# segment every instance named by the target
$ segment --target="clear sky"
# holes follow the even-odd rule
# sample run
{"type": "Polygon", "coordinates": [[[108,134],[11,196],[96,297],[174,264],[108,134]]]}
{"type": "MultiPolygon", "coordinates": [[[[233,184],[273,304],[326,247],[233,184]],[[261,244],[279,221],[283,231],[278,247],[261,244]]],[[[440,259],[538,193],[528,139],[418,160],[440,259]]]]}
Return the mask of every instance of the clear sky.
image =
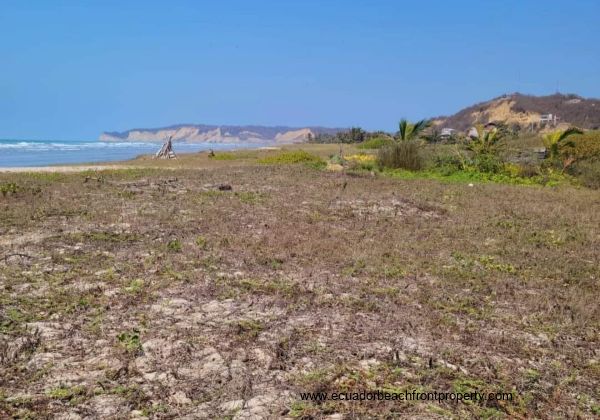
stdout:
{"type": "Polygon", "coordinates": [[[352,126],[393,131],[401,117],[416,119],[451,113],[475,102],[515,91],[535,94],[576,93],[586,97],[600,97],[600,0],[493,1],[309,0],[120,1],[0,0],[0,138],[95,140],[102,131],[119,131],[139,127],[155,127],[179,123],[352,126]]]}

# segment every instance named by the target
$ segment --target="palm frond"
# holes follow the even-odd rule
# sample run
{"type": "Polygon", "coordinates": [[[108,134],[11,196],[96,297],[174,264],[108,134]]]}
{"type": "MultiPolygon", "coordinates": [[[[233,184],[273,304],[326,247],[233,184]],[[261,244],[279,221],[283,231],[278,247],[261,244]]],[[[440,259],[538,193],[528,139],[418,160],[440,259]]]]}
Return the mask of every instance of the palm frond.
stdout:
{"type": "Polygon", "coordinates": [[[414,136],[419,135],[418,134],[429,127],[430,127],[431,123],[429,120],[421,120],[414,124],[412,132],[414,136]]]}
{"type": "Polygon", "coordinates": [[[570,136],[576,134],[583,134],[583,131],[575,127],[570,127],[566,130],[565,130],[561,133],[560,134],[558,139],[557,142],[561,142],[570,136]]]}
{"type": "Polygon", "coordinates": [[[407,136],[407,133],[409,124],[407,120],[403,118],[403,119],[400,120],[399,125],[399,136],[401,140],[406,140],[407,136]]]}

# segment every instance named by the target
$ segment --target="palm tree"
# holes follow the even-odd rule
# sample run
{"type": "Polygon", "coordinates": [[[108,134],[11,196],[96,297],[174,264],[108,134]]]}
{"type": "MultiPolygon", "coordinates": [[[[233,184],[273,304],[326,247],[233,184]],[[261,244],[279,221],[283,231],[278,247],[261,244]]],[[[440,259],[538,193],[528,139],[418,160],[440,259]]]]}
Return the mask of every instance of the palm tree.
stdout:
{"type": "Polygon", "coordinates": [[[571,127],[566,130],[558,130],[547,134],[543,136],[542,140],[545,147],[548,153],[548,158],[554,158],[558,157],[559,153],[559,149],[565,140],[572,135],[577,134],[581,134],[583,133],[579,128],[571,127]]]}
{"type": "Polygon", "coordinates": [[[503,139],[503,133],[496,128],[489,130],[485,130],[484,126],[480,124],[475,126],[478,135],[472,135],[468,144],[466,145],[467,149],[473,152],[477,155],[492,154],[496,154],[499,144],[503,139]]]}
{"type": "Polygon", "coordinates": [[[431,124],[429,120],[421,120],[414,124],[409,122],[403,118],[399,124],[398,139],[402,141],[412,140],[419,137],[423,130],[429,127],[431,124]]]}

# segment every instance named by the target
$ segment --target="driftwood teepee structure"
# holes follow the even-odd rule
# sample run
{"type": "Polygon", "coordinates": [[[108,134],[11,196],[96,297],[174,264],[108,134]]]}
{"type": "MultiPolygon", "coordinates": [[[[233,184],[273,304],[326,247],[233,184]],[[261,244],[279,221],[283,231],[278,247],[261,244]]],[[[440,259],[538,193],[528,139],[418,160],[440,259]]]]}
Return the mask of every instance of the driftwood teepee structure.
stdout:
{"type": "Polygon", "coordinates": [[[164,143],[160,150],[156,153],[155,158],[162,159],[174,159],[177,157],[176,156],[173,150],[172,143],[172,137],[174,136],[169,136],[168,140],[164,143]]]}

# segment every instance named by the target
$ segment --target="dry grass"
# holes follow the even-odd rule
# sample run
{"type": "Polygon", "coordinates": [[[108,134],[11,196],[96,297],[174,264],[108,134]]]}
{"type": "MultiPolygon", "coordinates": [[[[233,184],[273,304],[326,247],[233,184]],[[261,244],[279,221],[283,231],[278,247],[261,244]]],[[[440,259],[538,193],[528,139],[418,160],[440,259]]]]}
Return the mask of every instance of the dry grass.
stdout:
{"type": "MultiPolygon", "coordinates": [[[[262,165],[255,161],[277,151],[263,151],[237,159],[215,160],[191,155],[178,161],[179,169],[131,169],[99,173],[102,181],[83,182],[87,174],[2,174],[0,184],[16,183],[18,190],[0,198],[0,417],[51,417],[60,414],[122,418],[134,415],[163,418],[283,417],[317,418],[336,413],[353,418],[414,416],[434,418],[594,417],[599,411],[599,312],[600,196],[586,189],[449,184],[423,180],[406,181],[366,176],[345,177],[299,165],[262,165]],[[298,399],[299,391],[379,390],[451,391],[472,389],[515,392],[515,401],[491,404],[419,402],[307,403],[298,399]],[[234,191],[217,191],[216,184],[231,184],[234,191]]],[[[323,157],[338,150],[334,148],[309,150],[323,157]]]]}

